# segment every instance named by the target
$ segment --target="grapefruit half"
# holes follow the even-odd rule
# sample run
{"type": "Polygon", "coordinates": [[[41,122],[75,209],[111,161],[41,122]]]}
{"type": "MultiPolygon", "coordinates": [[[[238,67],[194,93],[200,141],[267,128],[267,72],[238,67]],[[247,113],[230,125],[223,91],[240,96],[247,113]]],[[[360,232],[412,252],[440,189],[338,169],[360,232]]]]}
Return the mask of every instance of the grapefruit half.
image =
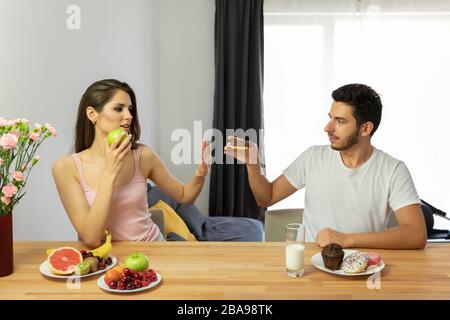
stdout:
{"type": "Polygon", "coordinates": [[[75,270],[76,265],[77,265],[83,261],[82,255],[77,249],[70,247],[61,247],[56,249],[48,256],[47,261],[49,267],[52,273],[59,275],[68,275],[72,274],[75,270]]]}

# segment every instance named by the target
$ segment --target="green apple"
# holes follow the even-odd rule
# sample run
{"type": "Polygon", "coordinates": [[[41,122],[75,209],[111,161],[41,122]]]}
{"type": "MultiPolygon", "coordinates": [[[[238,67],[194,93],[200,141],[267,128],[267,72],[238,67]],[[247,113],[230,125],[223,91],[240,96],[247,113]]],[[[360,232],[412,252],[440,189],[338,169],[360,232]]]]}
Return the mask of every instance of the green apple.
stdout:
{"type": "Polygon", "coordinates": [[[125,267],[134,271],[138,272],[146,270],[148,268],[149,264],[148,258],[143,254],[140,252],[134,252],[128,256],[125,261],[124,264],[125,267]]]}
{"type": "Polygon", "coordinates": [[[119,129],[114,130],[109,133],[107,138],[108,140],[109,145],[111,145],[117,139],[121,136],[122,137],[120,140],[119,144],[123,142],[128,136],[128,134],[123,128],[119,128],[119,129]]]}

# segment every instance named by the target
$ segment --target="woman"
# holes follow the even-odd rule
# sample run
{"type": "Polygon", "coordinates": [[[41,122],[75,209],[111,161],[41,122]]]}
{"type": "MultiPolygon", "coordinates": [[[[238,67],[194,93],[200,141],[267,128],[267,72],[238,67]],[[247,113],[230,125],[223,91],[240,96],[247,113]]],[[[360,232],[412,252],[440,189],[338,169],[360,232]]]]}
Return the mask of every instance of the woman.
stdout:
{"type": "MultiPolygon", "coordinates": [[[[71,221],[83,242],[90,247],[99,246],[104,236],[105,229],[109,230],[115,240],[128,240],[143,241],[164,240],[156,224],[152,221],[147,206],[147,179],[152,180],[164,192],[181,203],[193,203],[203,187],[204,179],[208,172],[208,168],[202,160],[190,182],[184,185],[171,175],[157,154],[144,145],[137,143],[140,137],[140,128],[135,94],[127,84],[113,79],[97,81],[88,88],[82,97],[79,106],[76,126],[75,153],[58,160],[53,164],[52,171],[59,195],[71,221]],[[109,146],[107,137],[108,133],[120,127],[128,132],[128,137],[121,142],[121,135],[109,146]]],[[[205,141],[202,146],[202,155],[206,145],[205,141]]]]}

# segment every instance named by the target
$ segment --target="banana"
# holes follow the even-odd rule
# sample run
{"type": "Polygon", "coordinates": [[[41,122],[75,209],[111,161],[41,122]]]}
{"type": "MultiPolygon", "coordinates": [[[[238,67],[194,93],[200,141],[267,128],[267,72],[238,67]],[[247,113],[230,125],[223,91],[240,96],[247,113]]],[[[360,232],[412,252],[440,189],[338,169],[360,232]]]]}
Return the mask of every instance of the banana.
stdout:
{"type": "Polygon", "coordinates": [[[112,237],[108,230],[105,231],[106,236],[106,240],[105,241],[102,245],[97,248],[90,251],[91,252],[92,252],[94,256],[98,256],[102,258],[103,258],[107,257],[109,253],[112,249],[112,245],[111,240],[112,242],[112,237]]]}
{"type": "MultiPolygon", "coordinates": [[[[99,256],[102,258],[107,257],[109,253],[112,249],[112,242],[111,244],[112,237],[108,230],[105,231],[106,237],[106,239],[104,244],[103,244],[99,247],[90,251],[91,252],[92,252],[94,256],[99,256]]],[[[54,251],[57,250],[54,248],[50,248],[46,250],[46,254],[49,255],[54,251]]]]}

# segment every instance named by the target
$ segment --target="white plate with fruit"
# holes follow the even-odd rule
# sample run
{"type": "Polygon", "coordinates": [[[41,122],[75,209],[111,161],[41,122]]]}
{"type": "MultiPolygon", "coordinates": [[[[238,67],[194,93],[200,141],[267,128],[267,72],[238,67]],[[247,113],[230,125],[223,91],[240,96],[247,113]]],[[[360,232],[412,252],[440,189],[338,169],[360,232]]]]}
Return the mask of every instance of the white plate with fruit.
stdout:
{"type": "MultiPolygon", "coordinates": [[[[55,269],[52,270],[47,260],[40,265],[39,270],[42,274],[48,277],[55,278],[65,279],[70,278],[81,278],[88,277],[99,274],[105,272],[114,267],[117,263],[117,258],[114,256],[110,256],[105,259],[110,259],[110,264],[106,264],[105,268],[101,269],[97,269],[96,271],[91,271],[91,267],[90,263],[85,261],[81,262],[75,266],[74,265],[73,271],[68,274],[58,274],[59,272],[57,270],[55,274],[55,269]],[[86,273],[84,273],[88,267],[85,263],[89,264],[89,271],[86,273]],[[75,269],[80,265],[81,269],[75,269]]],[[[92,259],[97,259],[97,257],[92,259]]]]}
{"type": "Polygon", "coordinates": [[[115,280],[108,281],[107,274],[101,276],[97,281],[98,286],[102,289],[109,292],[120,293],[130,293],[143,291],[151,288],[157,286],[161,282],[162,278],[160,274],[156,272],[151,269],[141,272],[134,272],[127,268],[123,271],[133,272],[127,276],[122,273],[122,275],[119,281],[115,280]]]}
{"type": "Polygon", "coordinates": [[[107,271],[106,274],[101,276],[97,281],[98,286],[102,289],[106,291],[120,293],[129,293],[143,291],[154,287],[160,283],[162,279],[160,275],[149,267],[149,261],[147,257],[140,252],[134,252],[125,259],[123,266],[117,266],[112,269],[107,271]]]}
{"type": "Polygon", "coordinates": [[[108,255],[112,249],[111,234],[106,230],[106,242],[99,247],[93,250],[80,250],[70,247],[62,247],[55,249],[48,249],[47,252],[48,258],[40,265],[39,270],[43,275],[54,278],[78,278],[87,277],[102,273],[114,267],[117,263],[116,257],[108,255]]]}

